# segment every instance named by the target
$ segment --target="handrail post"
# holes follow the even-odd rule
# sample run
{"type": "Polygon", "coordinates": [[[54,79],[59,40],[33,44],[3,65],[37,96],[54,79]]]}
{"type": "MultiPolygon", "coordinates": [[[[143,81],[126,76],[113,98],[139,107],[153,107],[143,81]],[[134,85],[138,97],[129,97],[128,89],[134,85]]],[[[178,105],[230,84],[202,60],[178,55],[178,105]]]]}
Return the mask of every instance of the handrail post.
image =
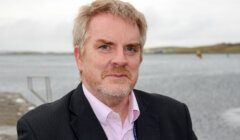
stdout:
{"type": "Polygon", "coordinates": [[[51,102],[52,100],[52,94],[51,85],[50,78],[47,76],[43,77],[39,76],[27,76],[27,82],[28,88],[40,101],[44,103],[51,102]],[[44,79],[45,85],[46,96],[45,98],[40,95],[42,94],[40,94],[34,90],[33,83],[33,79],[36,78],[34,79],[39,78],[44,78],[45,80],[44,79]]]}

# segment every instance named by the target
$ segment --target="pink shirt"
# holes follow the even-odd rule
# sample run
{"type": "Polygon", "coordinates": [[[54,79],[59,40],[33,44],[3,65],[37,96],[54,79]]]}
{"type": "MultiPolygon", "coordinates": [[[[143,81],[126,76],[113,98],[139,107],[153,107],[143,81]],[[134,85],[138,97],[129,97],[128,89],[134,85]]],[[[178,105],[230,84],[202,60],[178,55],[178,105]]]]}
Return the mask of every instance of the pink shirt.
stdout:
{"type": "Polygon", "coordinates": [[[121,120],[119,115],[106,105],[99,100],[88,91],[84,85],[82,85],[84,93],[100,123],[106,135],[109,140],[134,140],[134,136],[133,131],[134,121],[139,117],[140,113],[140,111],[137,103],[136,98],[132,90],[129,100],[129,106],[128,115],[123,125],[122,124],[121,120]]]}

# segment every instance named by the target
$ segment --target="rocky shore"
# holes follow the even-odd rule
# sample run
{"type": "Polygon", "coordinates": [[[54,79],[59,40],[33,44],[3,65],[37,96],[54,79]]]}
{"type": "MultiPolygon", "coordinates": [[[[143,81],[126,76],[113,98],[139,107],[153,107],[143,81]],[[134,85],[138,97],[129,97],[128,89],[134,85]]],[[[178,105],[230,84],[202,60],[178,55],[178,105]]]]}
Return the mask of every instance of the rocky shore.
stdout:
{"type": "Polygon", "coordinates": [[[20,95],[22,94],[16,93],[4,92],[0,92],[0,140],[15,140],[17,139],[16,124],[18,119],[25,113],[30,110],[34,108],[35,107],[20,95]]]}

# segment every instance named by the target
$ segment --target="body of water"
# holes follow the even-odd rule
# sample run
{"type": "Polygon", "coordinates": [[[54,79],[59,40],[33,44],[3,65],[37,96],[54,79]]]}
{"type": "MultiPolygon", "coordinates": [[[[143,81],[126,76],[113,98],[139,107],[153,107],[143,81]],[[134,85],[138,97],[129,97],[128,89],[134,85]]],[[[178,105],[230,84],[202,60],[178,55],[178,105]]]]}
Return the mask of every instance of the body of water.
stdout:
{"type": "MultiPolygon", "coordinates": [[[[200,140],[239,140],[240,136],[240,54],[228,55],[218,54],[220,55],[203,55],[202,59],[197,58],[195,55],[145,55],[141,66],[141,70],[138,82],[136,88],[150,92],[158,93],[169,96],[187,104],[191,114],[193,123],[193,127],[199,139],[200,140]]],[[[46,76],[50,77],[53,96],[53,101],[61,97],[76,87],[79,83],[79,76],[73,55],[0,55],[0,91],[15,92],[19,92],[31,102],[38,104],[42,103],[31,93],[27,87],[27,76],[46,76]]],[[[41,78],[34,78],[33,83],[34,89],[40,93],[45,94],[44,80],[41,78]]]]}

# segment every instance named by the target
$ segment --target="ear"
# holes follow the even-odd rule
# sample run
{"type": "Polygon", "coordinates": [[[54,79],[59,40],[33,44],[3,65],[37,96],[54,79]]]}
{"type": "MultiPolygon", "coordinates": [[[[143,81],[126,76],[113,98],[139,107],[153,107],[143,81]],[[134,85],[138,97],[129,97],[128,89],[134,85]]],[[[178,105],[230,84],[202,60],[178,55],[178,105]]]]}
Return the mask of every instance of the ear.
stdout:
{"type": "Polygon", "coordinates": [[[74,54],[76,63],[78,67],[79,71],[82,71],[82,57],[79,51],[79,47],[76,46],[74,49],[74,54]]]}

